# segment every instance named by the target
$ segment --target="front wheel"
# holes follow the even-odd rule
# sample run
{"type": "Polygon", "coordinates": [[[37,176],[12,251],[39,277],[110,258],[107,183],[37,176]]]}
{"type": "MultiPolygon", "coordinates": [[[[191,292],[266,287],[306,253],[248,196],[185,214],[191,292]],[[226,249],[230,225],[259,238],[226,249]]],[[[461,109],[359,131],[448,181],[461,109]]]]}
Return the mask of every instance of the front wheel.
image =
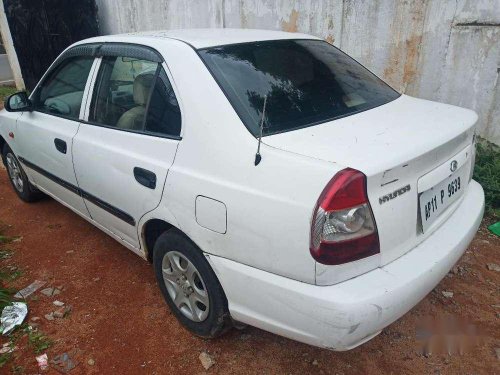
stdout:
{"type": "Polygon", "coordinates": [[[171,310],[184,327],[196,335],[205,338],[213,338],[218,336],[231,326],[226,297],[217,278],[200,249],[180,232],[174,229],[161,234],[154,247],[153,263],[158,284],[163,295],[171,310]]]}
{"type": "Polygon", "coordinates": [[[4,163],[5,163],[10,181],[16,193],[23,201],[28,202],[33,202],[41,199],[42,193],[32,186],[29,181],[19,161],[13,152],[7,144],[5,144],[3,149],[2,156],[4,163]]]}

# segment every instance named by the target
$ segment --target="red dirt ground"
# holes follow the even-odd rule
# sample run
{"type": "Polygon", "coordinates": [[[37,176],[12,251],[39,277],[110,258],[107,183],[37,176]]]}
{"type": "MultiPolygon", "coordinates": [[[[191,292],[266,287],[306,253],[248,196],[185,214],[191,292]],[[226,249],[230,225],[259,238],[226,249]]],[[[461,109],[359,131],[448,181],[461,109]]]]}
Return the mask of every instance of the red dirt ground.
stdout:
{"type": "MultiPolygon", "coordinates": [[[[500,241],[483,227],[459,263],[464,268],[456,274],[451,273],[421,303],[371,341],[349,352],[332,352],[299,343],[250,327],[243,331],[232,330],[221,338],[211,341],[196,338],[181,327],[167,308],[157,287],[151,265],[123,247],[105,234],[50,198],[35,204],[23,204],[13,193],[4,169],[0,169],[0,220],[10,226],[5,234],[22,236],[22,241],[9,245],[14,251],[13,257],[2,261],[1,267],[17,264],[24,274],[10,285],[20,289],[37,279],[47,281],[47,286],[64,286],[62,293],[55,298],[73,306],[71,314],[63,319],[48,321],[43,316],[53,310],[52,299],[37,292],[34,298],[29,298],[29,318],[40,317],[40,329],[55,342],[47,352],[49,358],[77,347],[81,351],[77,358],[82,362],[69,374],[199,374],[205,372],[198,358],[202,351],[208,351],[217,362],[207,373],[236,374],[296,374],[311,373],[330,374],[386,373],[401,374],[406,373],[487,374],[500,373],[500,368],[495,349],[500,346],[499,312],[499,287],[500,273],[486,268],[487,263],[500,264],[500,241]],[[436,316],[446,314],[473,320],[486,334],[484,342],[466,354],[422,356],[416,337],[416,325],[426,316],[436,316]],[[443,298],[442,290],[455,292],[452,299],[443,298]],[[93,367],[87,363],[89,359],[96,361],[93,367]]],[[[1,369],[0,373],[10,373],[13,365],[22,366],[25,374],[38,373],[35,356],[23,338],[14,358],[1,369]]],[[[0,344],[7,341],[1,336],[0,344]]],[[[53,368],[48,373],[57,373],[53,368]]]]}

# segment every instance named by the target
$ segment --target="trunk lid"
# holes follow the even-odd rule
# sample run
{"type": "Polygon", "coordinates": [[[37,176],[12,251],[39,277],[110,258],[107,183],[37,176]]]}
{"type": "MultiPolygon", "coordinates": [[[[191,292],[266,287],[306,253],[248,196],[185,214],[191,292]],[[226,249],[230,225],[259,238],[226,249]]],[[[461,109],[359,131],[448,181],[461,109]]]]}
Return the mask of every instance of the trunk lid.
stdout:
{"type": "MultiPolygon", "coordinates": [[[[262,138],[264,143],[276,148],[335,163],[343,167],[350,167],[361,171],[367,176],[368,194],[379,232],[381,253],[375,266],[382,266],[405,254],[428,236],[449,216],[459,203],[459,199],[442,212],[437,220],[422,233],[419,209],[419,194],[449,177],[451,173],[449,165],[450,161],[457,161],[456,169],[465,173],[464,191],[468,182],[472,152],[471,146],[477,114],[473,111],[450,105],[432,102],[403,95],[398,99],[376,108],[327,123],[262,138]]],[[[360,268],[354,265],[328,266],[319,265],[321,277],[316,281],[320,284],[329,284],[340,281],[338,277],[345,279],[367,271],[365,260],[351,262],[360,264],[360,268]],[[345,272],[350,266],[353,272],[345,272]]]]}

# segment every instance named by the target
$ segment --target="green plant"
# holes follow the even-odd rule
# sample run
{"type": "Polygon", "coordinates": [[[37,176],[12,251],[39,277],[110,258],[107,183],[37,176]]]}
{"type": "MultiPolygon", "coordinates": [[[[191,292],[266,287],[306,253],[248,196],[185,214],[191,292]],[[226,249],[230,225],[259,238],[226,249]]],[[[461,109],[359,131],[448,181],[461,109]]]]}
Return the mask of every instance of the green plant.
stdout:
{"type": "Polygon", "coordinates": [[[0,235],[0,244],[5,244],[17,241],[21,240],[20,239],[20,237],[11,237],[0,235]]]}
{"type": "Polygon", "coordinates": [[[53,343],[51,339],[46,336],[43,332],[37,330],[37,331],[34,330],[29,326],[25,328],[25,332],[27,332],[28,336],[28,345],[33,348],[33,350],[36,354],[40,354],[49,348],[53,343]]]}
{"type": "Polygon", "coordinates": [[[2,103],[7,97],[13,94],[18,91],[16,88],[17,87],[9,86],[0,86],[0,99],[2,103]]]}
{"type": "Polygon", "coordinates": [[[15,349],[16,343],[18,339],[18,335],[15,335],[11,336],[8,343],[8,348],[11,350],[0,355],[0,368],[1,368],[12,358],[14,349],[15,349]]]}
{"type": "Polygon", "coordinates": [[[1,249],[0,252],[0,260],[4,260],[10,258],[12,255],[12,250],[8,249],[1,249]]]}
{"type": "Polygon", "coordinates": [[[481,184],[485,192],[486,208],[487,213],[491,215],[496,219],[500,218],[500,147],[497,146],[485,140],[480,139],[477,144],[476,163],[473,178],[481,184]]]}
{"type": "Polygon", "coordinates": [[[3,310],[4,307],[10,305],[12,301],[12,291],[9,289],[5,288],[2,286],[0,286],[0,311],[3,310]]]}
{"type": "Polygon", "coordinates": [[[6,353],[0,354],[0,368],[1,368],[11,359],[12,355],[13,354],[8,352],[6,353]]]}
{"type": "Polygon", "coordinates": [[[0,272],[0,280],[5,280],[3,281],[11,282],[17,279],[22,275],[22,271],[16,268],[14,269],[1,269],[0,272]]]}

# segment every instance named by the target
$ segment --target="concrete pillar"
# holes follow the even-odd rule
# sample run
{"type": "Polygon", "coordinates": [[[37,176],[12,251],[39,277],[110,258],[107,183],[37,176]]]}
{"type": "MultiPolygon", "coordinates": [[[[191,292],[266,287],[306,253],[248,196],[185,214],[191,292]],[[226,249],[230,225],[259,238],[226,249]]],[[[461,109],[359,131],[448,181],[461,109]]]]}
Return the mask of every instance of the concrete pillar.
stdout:
{"type": "Polygon", "coordinates": [[[14,78],[15,83],[18,90],[24,90],[25,86],[20,67],[18,59],[17,54],[14,47],[9,25],[7,19],[4,6],[3,0],[0,0],[0,30],[4,45],[8,58],[9,62],[14,78]]]}

